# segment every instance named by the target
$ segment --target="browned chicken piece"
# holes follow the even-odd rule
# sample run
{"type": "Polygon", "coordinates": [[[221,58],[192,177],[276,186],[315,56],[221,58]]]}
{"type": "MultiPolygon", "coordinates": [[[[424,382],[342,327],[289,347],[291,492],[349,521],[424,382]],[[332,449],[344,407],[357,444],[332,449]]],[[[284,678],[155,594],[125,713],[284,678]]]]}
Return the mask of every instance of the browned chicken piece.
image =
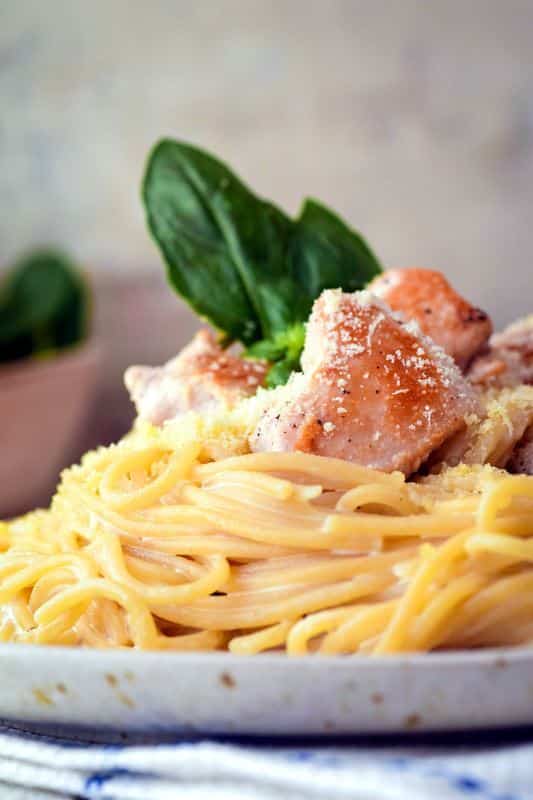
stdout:
{"type": "Polygon", "coordinates": [[[469,465],[488,464],[504,469],[511,461],[518,467],[519,450],[525,442],[526,431],[533,425],[533,387],[524,385],[512,388],[490,389],[480,396],[480,407],[478,412],[467,417],[467,427],[449,439],[436,451],[431,455],[429,467],[433,470],[439,471],[443,465],[455,466],[462,462],[469,465]]]}
{"type": "Polygon", "coordinates": [[[249,441],[252,451],[301,451],[339,458],[387,471],[400,470],[407,474],[413,473],[435,448],[464,425],[465,416],[477,408],[477,395],[449,356],[420,331],[416,323],[399,321],[383,303],[368,292],[344,294],[339,290],[327,290],[315,303],[309,321],[302,361],[303,373],[294,374],[287,385],[270,394],[270,402],[249,441]]]}
{"type": "Polygon", "coordinates": [[[161,367],[132,366],[125,372],[125,383],[140,418],[159,425],[191,410],[207,410],[221,403],[230,407],[240,400],[255,393],[264,382],[268,366],[266,362],[246,360],[223,350],[209,330],[203,329],[197,333],[190,343],[175,357],[161,367]]]}
{"type": "Polygon", "coordinates": [[[468,371],[468,377],[474,383],[483,387],[510,387],[522,384],[533,384],[533,314],[513,323],[503,331],[492,336],[489,342],[489,347],[473,361],[468,371]]]}
{"type": "Polygon", "coordinates": [[[492,331],[492,325],[489,317],[485,312],[473,306],[456,292],[440,272],[431,270],[415,268],[389,270],[374,280],[368,287],[370,291],[383,299],[394,311],[400,312],[407,320],[412,319],[417,321],[422,331],[445,350],[463,370],[473,357],[486,343],[492,331]]]}
{"type": "Polygon", "coordinates": [[[507,465],[507,468],[510,472],[520,474],[533,475],[533,423],[527,430],[522,439],[514,450],[510,460],[507,465]]]}

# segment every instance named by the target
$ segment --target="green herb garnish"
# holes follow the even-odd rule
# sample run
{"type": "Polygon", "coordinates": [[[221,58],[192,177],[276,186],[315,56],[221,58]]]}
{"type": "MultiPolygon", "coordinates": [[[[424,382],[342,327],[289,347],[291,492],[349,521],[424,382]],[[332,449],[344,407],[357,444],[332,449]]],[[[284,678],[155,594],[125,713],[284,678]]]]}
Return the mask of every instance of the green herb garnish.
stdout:
{"type": "Polygon", "coordinates": [[[85,336],[88,322],[88,292],[79,274],[69,259],[61,253],[50,249],[34,252],[20,260],[9,273],[0,290],[0,361],[11,361],[33,355],[42,355],[74,345],[85,336]]]}
{"type": "Polygon", "coordinates": [[[292,219],[274,205],[258,197],[224,164],[204,151],[183,142],[162,139],[155,147],[148,160],[142,191],[149,228],[165,260],[170,283],[198,314],[223,333],[226,342],[239,340],[246,346],[245,355],[273,362],[267,381],[270,386],[284,383],[294,369],[298,369],[304,338],[303,324],[307,319],[314,301],[324,289],[339,287],[346,291],[361,289],[383,269],[362,237],[346,225],[340,218],[316,201],[306,199],[298,219],[292,219]]]}

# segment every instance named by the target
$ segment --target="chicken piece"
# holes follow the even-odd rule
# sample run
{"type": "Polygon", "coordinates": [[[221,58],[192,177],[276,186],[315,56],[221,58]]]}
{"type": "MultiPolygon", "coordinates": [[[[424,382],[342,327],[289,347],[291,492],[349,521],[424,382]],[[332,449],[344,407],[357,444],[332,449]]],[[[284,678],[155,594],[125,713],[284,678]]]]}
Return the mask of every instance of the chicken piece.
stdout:
{"type": "Polygon", "coordinates": [[[492,336],[489,342],[489,347],[473,361],[468,371],[468,377],[474,383],[483,387],[511,387],[523,384],[533,384],[533,315],[513,323],[503,331],[492,336]]]}
{"type": "Polygon", "coordinates": [[[415,268],[389,270],[374,280],[368,287],[369,291],[380,297],[395,311],[400,312],[407,320],[412,319],[417,321],[422,331],[445,350],[456,362],[464,370],[472,358],[486,343],[492,331],[492,324],[487,314],[469,303],[455,291],[443,275],[437,271],[415,268]]]}
{"type": "Polygon", "coordinates": [[[270,401],[249,441],[252,451],[301,451],[339,458],[387,471],[400,470],[407,474],[414,472],[433,450],[465,424],[465,416],[477,408],[477,394],[443,350],[422,334],[416,324],[399,321],[383,303],[368,292],[344,294],[339,290],[326,290],[315,303],[308,324],[302,362],[303,372],[293,375],[286,386],[270,393],[270,401]]]}
{"type": "Polygon", "coordinates": [[[510,472],[520,474],[533,475],[533,422],[525,433],[513,452],[511,458],[506,466],[510,472]]]}
{"type": "Polygon", "coordinates": [[[191,410],[208,410],[221,403],[230,408],[243,398],[255,394],[259,386],[263,385],[268,367],[267,362],[246,360],[221,349],[211,331],[204,329],[197,333],[190,343],[175,357],[161,367],[131,366],[125,373],[125,383],[140,418],[159,425],[191,410]]]}
{"type": "Polygon", "coordinates": [[[488,464],[502,468],[506,467],[510,460],[518,466],[519,454],[518,449],[524,441],[525,432],[533,425],[533,387],[523,385],[513,388],[505,388],[500,390],[490,389],[481,396],[479,412],[467,416],[467,427],[448,440],[436,451],[432,454],[429,465],[432,471],[439,471],[443,465],[455,466],[462,462],[469,465],[488,464]]]}

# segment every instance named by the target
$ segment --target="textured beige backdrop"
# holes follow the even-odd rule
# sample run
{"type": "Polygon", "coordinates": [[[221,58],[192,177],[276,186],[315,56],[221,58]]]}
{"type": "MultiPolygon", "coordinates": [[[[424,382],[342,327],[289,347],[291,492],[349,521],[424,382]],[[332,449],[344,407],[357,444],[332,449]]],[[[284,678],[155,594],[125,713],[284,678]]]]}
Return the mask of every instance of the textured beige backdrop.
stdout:
{"type": "Polygon", "coordinates": [[[375,0],[182,2],[178,0],[5,0],[0,8],[0,264],[5,264],[25,246],[46,241],[63,242],[93,271],[97,298],[97,331],[109,343],[100,415],[107,437],[124,425],[127,406],[117,381],[124,364],[132,360],[157,361],[174,351],[194,324],[165,289],[159,258],[145,231],[138,194],[143,162],[150,146],[161,134],[185,138],[215,150],[237,168],[257,189],[295,212],[304,194],[312,194],[333,205],[364,232],[386,264],[436,266],[444,270],[471,299],[490,310],[499,324],[532,308],[533,187],[533,2],[525,0],[375,0]]]}

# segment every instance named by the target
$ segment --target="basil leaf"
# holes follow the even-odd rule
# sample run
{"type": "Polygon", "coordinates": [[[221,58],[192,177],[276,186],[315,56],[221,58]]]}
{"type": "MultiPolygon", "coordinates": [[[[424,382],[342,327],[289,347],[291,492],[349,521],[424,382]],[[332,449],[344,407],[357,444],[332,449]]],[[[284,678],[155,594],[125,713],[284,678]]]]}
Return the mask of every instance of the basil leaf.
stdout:
{"type": "Polygon", "coordinates": [[[285,351],[284,343],[281,341],[277,341],[275,337],[274,339],[269,339],[261,340],[253,344],[244,351],[245,358],[260,359],[271,362],[275,362],[284,357],[285,351]]]}
{"type": "Polygon", "coordinates": [[[338,288],[351,292],[364,288],[370,280],[382,271],[381,265],[360,234],[350,228],[335,214],[313,199],[307,199],[296,222],[296,229],[290,243],[288,259],[291,273],[296,281],[307,293],[309,300],[309,311],[313,302],[325,288],[338,288]]]}
{"type": "Polygon", "coordinates": [[[246,349],[244,355],[248,358],[258,358],[270,361],[273,365],[267,375],[266,383],[269,388],[286,382],[291,372],[300,369],[300,358],[305,340],[305,328],[303,323],[295,323],[269,340],[263,340],[255,343],[246,349]]]}
{"type": "Polygon", "coordinates": [[[294,285],[285,268],[284,256],[292,223],[279,209],[257,197],[221,162],[199,149],[180,142],[163,140],[155,148],[150,156],[143,184],[143,196],[149,228],[166,261],[169,280],[173,286],[196,311],[232,338],[248,343],[272,335],[292,321],[294,285]]]}
{"type": "Polygon", "coordinates": [[[273,361],[280,360],[287,352],[295,356],[300,354],[305,340],[305,329],[303,323],[299,322],[292,325],[276,334],[272,339],[266,339],[255,343],[246,349],[245,356],[273,361]]]}
{"type": "Polygon", "coordinates": [[[362,288],[381,270],[380,264],[362,237],[317,201],[307,199],[297,220],[292,220],[274,205],[258,197],[224,164],[204,151],[183,142],[163,140],[156,145],[149,158],[143,183],[142,193],[149,228],[165,260],[170,283],[192,308],[224,334],[224,344],[236,339],[248,346],[246,356],[266,359],[277,365],[267,380],[280,382],[290,366],[298,368],[303,342],[303,322],[308,318],[313,302],[325,288],[337,288],[350,291],[362,288]]]}
{"type": "Polygon", "coordinates": [[[0,299],[0,360],[9,361],[31,355],[70,346],[82,339],[86,332],[88,311],[87,290],[71,262],[62,254],[53,250],[40,250],[20,260],[10,272],[5,282],[0,299]]]}
{"type": "Polygon", "coordinates": [[[266,384],[267,388],[274,388],[277,386],[286,384],[291,374],[295,371],[299,370],[300,366],[299,359],[295,360],[289,357],[288,357],[273,364],[266,377],[266,384]]]}

